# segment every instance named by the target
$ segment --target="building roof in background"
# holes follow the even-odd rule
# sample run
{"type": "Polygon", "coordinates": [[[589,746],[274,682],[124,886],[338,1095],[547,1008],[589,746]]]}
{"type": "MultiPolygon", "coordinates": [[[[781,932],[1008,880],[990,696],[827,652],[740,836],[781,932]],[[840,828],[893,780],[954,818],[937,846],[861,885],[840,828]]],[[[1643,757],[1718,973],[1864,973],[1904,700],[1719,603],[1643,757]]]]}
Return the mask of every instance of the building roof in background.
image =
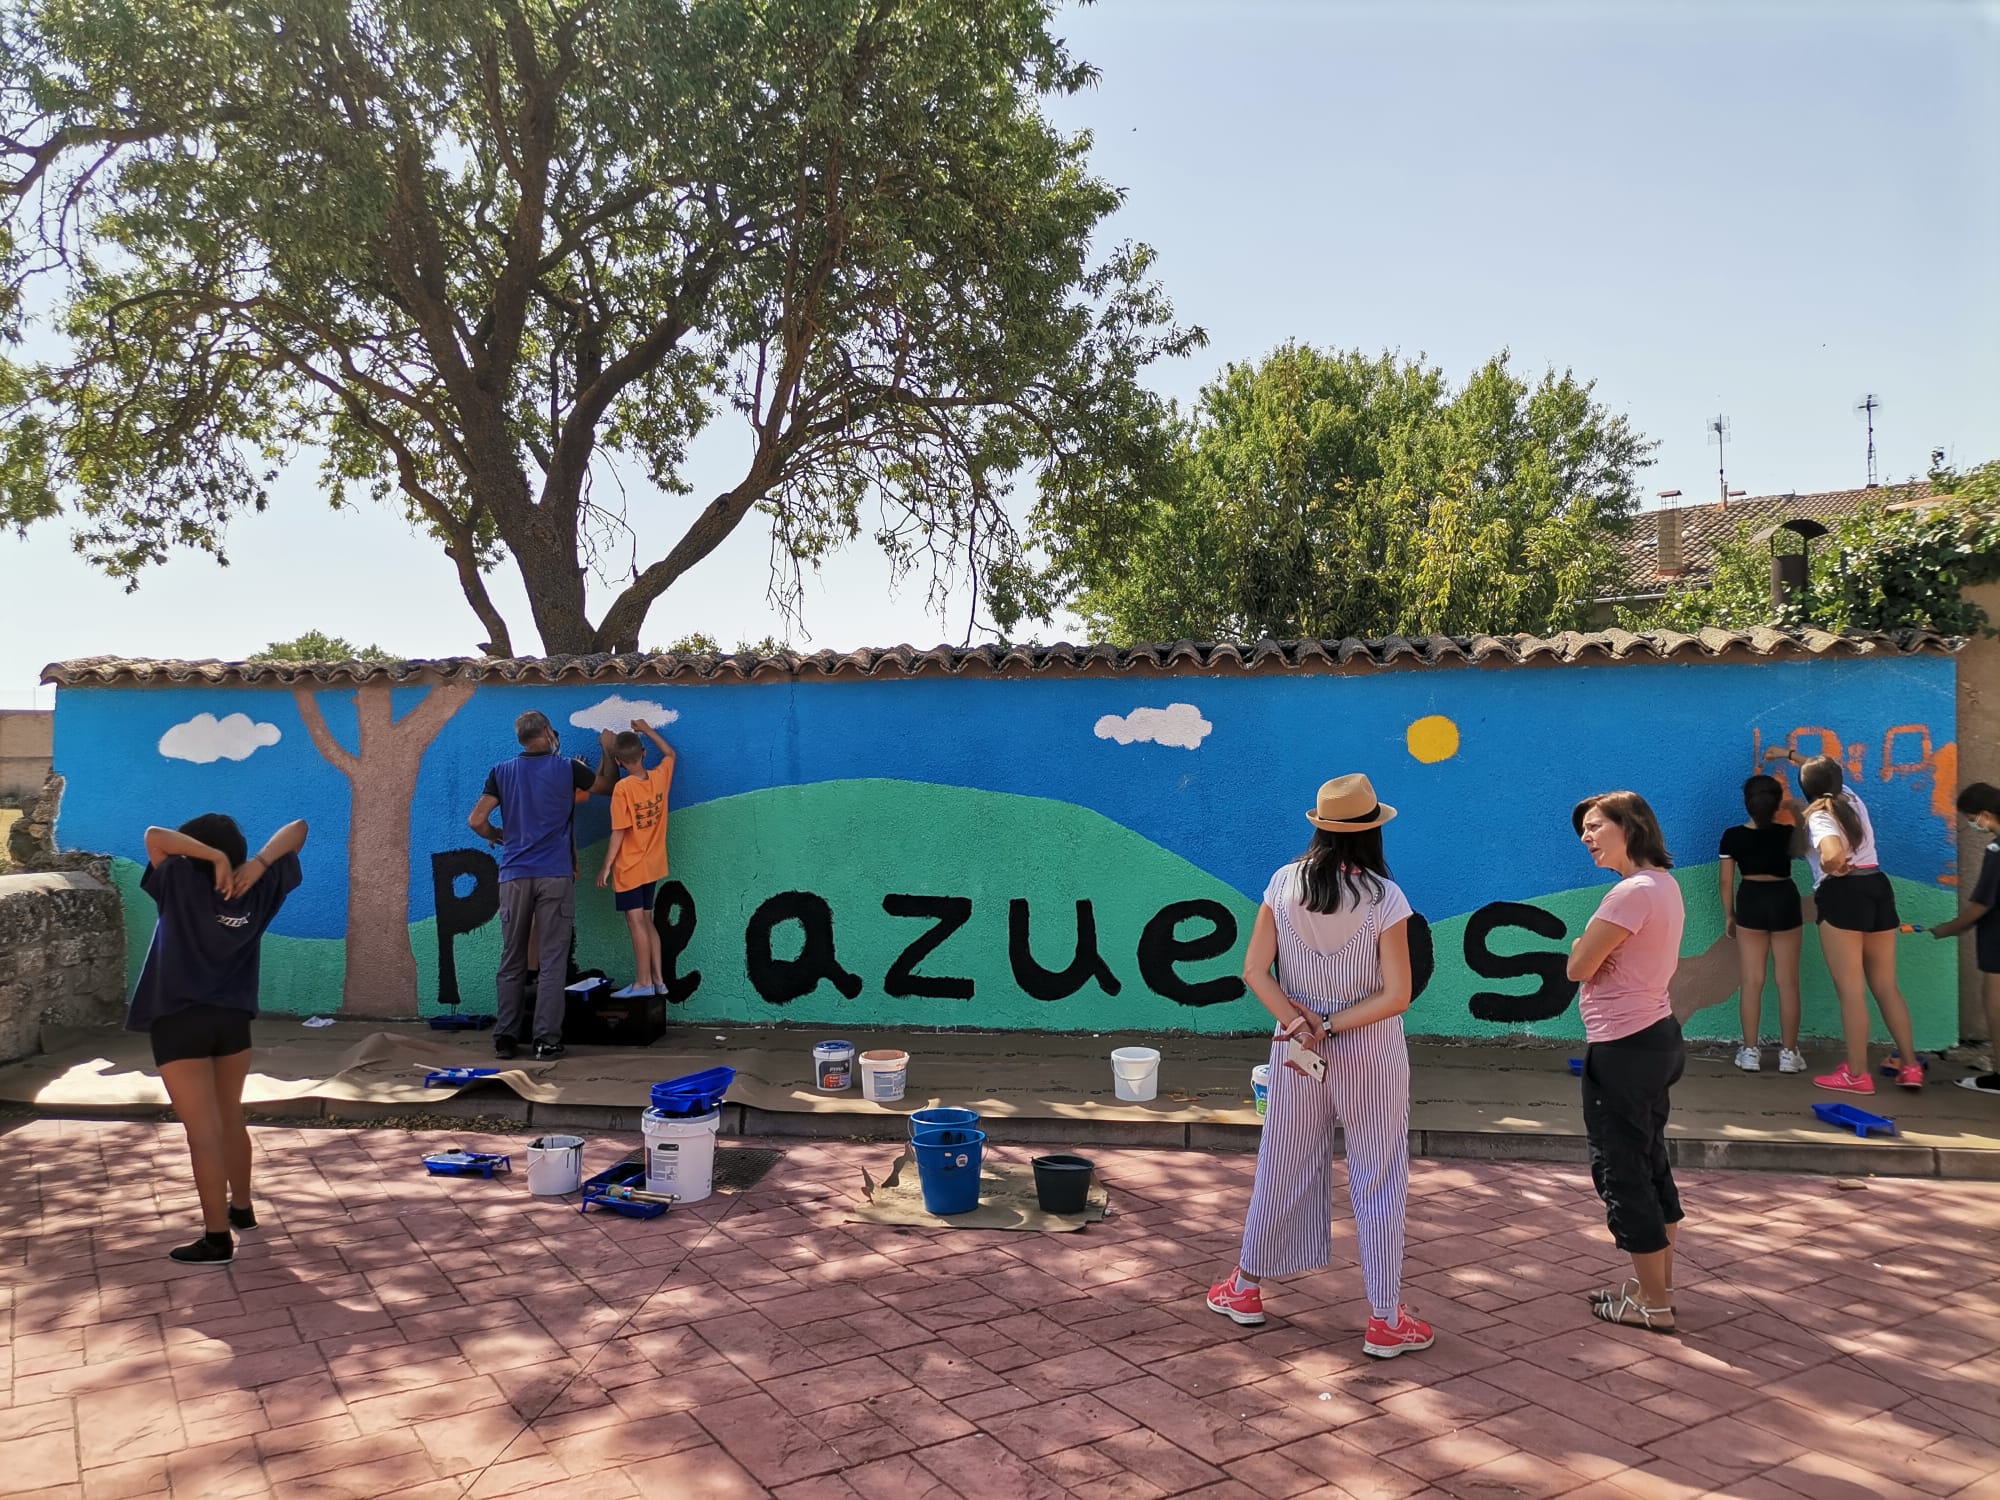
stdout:
{"type": "Polygon", "coordinates": [[[1713,566],[1716,549],[1747,525],[1752,532],[1792,519],[1814,519],[1828,524],[1873,504],[1888,506],[1931,498],[1933,488],[1927,480],[1908,484],[1808,494],[1765,495],[1731,500],[1726,507],[1718,503],[1685,504],[1639,514],[1633,519],[1630,534],[1618,544],[1623,573],[1605,597],[1658,594],[1676,582],[1684,585],[1705,580],[1713,566]],[[1677,573],[1662,574],[1658,569],[1659,533],[1664,518],[1679,521],[1682,567],[1677,573]]]}
{"type": "Polygon", "coordinates": [[[145,660],[101,657],[50,664],[41,680],[64,687],[295,686],[338,688],[373,682],[419,685],[437,681],[537,684],[642,681],[848,680],[924,676],[1006,677],[1155,676],[1365,672],[1374,669],[1465,667],[1505,668],[1666,661],[1686,662],[1946,654],[1958,649],[1958,640],[1923,631],[1838,635],[1817,630],[1759,629],[1747,631],[1563,633],[1546,639],[1527,635],[1278,641],[1243,644],[1188,642],[1132,647],[1056,645],[862,649],[844,653],[594,655],[540,658],[459,658],[382,662],[303,663],[145,660]]]}

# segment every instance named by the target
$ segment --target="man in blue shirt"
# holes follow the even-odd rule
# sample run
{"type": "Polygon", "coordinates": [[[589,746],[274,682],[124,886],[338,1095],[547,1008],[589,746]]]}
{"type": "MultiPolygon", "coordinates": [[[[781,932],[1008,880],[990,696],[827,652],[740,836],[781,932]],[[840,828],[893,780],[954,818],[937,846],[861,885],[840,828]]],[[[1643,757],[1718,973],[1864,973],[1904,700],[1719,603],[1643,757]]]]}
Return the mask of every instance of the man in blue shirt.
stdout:
{"type": "Polygon", "coordinates": [[[544,714],[531,711],[518,716],[515,729],[522,753],[493,767],[467,823],[477,834],[499,848],[499,898],[503,951],[497,978],[496,1055],[512,1058],[523,1036],[530,933],[536,936],[538,981],[532,1024],[535,1057],[544,1060],[560,1057],[567,963],[573,929],[576,864],[572,828],[575,806],[595,794],[608,794],[615,778],[609,731],[601,737],[605,752],[595,773],[583,760],[559,756],[559,737],[544,714]],[[498,809],[503,823],[497,830],[489,819],[498,809]]]}

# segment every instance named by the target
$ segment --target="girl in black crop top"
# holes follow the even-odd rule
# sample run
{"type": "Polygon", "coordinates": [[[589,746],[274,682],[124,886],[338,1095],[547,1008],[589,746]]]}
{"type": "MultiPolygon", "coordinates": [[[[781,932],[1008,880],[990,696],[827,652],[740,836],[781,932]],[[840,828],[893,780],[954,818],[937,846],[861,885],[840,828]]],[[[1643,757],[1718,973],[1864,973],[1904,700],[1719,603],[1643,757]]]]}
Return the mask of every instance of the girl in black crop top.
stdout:
{"type": "Polygon", "coordinates": [[[1720,894],[1728,931],[1737,938],[1741,963],[1740,1009],[1743,1039],[1735,1058],[1736,1066],[1749,1073],[1761,1070],[1761,1008],[1767,968],[1775,961],[1780,1013],[1780,1073],[1805,1073],[1807,1064],[1798,1049],[1800,1018],[1800,957],[1803,934],[1802,904],[1791,870],[1800,847],[1802,819],[1786,824],[1776,820],[1787,803],[1782,783],[1767,775],[1754,775],[1744,783],[1743,795],[1750,822],[1725,829],[1720,840],[1720,894]]]}

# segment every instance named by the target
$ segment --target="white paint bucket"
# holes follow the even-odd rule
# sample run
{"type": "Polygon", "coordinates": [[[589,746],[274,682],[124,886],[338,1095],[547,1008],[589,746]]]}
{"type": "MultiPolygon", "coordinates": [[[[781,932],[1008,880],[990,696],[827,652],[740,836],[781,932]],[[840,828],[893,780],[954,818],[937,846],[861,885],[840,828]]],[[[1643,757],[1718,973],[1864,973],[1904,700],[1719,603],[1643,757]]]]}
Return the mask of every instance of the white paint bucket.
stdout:
{"type": "Polygon", "coordinates": [[[1252,1079],[1255,1111],[1261,1120],[1267,1115],[1268,1101],[1268,1093],[1271,1073],[1270,1064],[1259,1064],[1252,1069],[1252,1079]]]}
{"type": "Polygon", "coordinates": [[[830,1040],[816,1045],[814,1049],[815,1085],[820,1091],[829,1092],[845,1091],[852,1086],[856,1048],[850,1041],[830,1040]]]}
{"type": "Polygon", "coordinates": [[[1156,1098],[1158,1073],[1161,1055],[1157,1049],[1141,1047],[1125,1047],[1112,1050],[1111,1056],[1116,1098],[1125,1101],[1147,1101],[1156,1098]]]}
{"type": "Polygon", "coordinates": [[[669,1117],[649,1108],[642,1116],[642,1131],[645,1142],[647,1192],[673,1196],[682,1204],[702,1201],[712,1194],[713,1170],[720,1116],[720,1109],[699,1116],[669,1117]]]}
{"type": "Polygon", "coordinates": [[[900,1101],[904,1096],[907,1080],[909,1053],[900,1050],[882,1049],[860,1053],[859,1059],[863,1097],[873,1102],[886,1103],[900,1101]]]}
{"type": "Polygon", "coordinates": [[[561,1196],[578,1190],[581,1184],[583,1139],[575,1136],[549,1134],[531,1141],[527,1150],[527,1180],[530,1194],[542,1196],[561,1196]]]}

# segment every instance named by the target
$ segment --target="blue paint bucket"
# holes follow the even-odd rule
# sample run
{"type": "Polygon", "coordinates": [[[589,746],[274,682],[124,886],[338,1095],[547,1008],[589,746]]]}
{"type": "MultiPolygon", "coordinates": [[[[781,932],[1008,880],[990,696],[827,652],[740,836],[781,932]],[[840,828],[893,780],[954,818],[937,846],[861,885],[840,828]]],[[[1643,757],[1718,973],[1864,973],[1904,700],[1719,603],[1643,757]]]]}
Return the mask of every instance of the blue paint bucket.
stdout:
{"type": "Polygon", "coordinates": [[[922,1131],[913,1139],[912,1148],[916,1158],[922,1197],[926,1212],[942,1217],[969,1212],[978,1207],[984,1133],[972,1128],[949,1128],[922,1131]]]}
{"type": "Polygon", "coordinates": [[[975,1112],[968,1109],[953,1107],[936,1107],[915,1111],[909,1118],[912,1139],[922,1131],[934,1129],[976,1129],[979,1125],[981,1117],[975,1112]]]}

